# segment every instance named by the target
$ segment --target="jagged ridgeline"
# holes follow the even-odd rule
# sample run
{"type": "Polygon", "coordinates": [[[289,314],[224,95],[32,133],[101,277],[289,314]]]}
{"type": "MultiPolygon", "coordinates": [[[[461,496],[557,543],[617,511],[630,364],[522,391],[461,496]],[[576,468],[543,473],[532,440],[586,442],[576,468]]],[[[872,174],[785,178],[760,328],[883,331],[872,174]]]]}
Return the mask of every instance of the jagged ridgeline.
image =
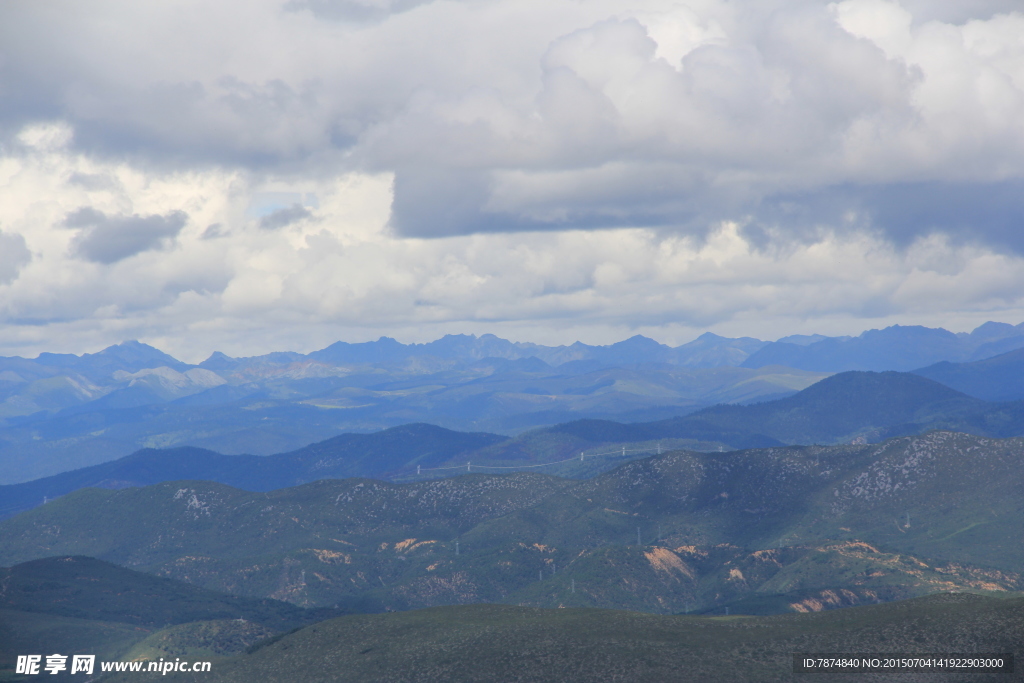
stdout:
{"type": "Polygon", "coordinates": [[[277,491],[253,493],[210,482],[177,482],[120,490],[84,489],[0,523],[0,564],[8,565],[53,555],[86,555],[209,588],[252,597],[273,597],[304,606],[358,605],[371,611],[483,602],[624,608],[663,613],[815,611],[831,607],[878,602],[945,590],[1012,591],[1024,588],[1019,571],[1023,563],[1024,439],[994,440],[947,431],[868,445],[785,447],[720,453],[674,452],[639,460],[582,482],[532,473],[477,475],[406,484],[361,479],[325,480],[277,491]]]}

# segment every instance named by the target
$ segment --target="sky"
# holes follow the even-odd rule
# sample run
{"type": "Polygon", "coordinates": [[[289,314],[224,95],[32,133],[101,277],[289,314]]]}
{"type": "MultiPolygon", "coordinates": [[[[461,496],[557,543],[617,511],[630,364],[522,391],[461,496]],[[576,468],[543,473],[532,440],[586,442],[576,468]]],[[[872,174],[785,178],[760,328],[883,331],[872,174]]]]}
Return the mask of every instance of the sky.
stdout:
{"type": "Polygon", "coordinates": [[[640,333],[675,346],[706,332],[771,339],[794,333],[851,334],[899,322],[966,331],[985,321],[1024,322],[1024,15],[1017,0],[750,0],[248,0],[153,2],[0,2],[0,355],[93,351],[135,338],[195,363],[217,350],[236,356],[279,350],[312,351],[338,340],[365,341],[384,335],[419,343],[450,333],[492,333],[517,341],[606,344],[640,333]]]}

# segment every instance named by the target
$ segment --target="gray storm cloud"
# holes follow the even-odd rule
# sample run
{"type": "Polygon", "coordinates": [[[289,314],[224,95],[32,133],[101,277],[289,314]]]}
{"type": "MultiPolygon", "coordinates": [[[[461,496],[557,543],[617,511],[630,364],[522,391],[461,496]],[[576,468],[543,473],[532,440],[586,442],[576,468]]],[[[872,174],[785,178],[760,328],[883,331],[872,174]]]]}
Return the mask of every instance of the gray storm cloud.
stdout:
{"type": "Polygon", "coordinates": [[[174,211],[164,215],[141,216],[137,215],[109,216],[90,207],[84,207],[68,215],[63,223],[66,227],[78,230],[71,243],[72,252],[80,258],[97,263],[112,264],[145,251],[163,247],[181,231],[187,221],[187,214],[181,211],[174,211]]]}

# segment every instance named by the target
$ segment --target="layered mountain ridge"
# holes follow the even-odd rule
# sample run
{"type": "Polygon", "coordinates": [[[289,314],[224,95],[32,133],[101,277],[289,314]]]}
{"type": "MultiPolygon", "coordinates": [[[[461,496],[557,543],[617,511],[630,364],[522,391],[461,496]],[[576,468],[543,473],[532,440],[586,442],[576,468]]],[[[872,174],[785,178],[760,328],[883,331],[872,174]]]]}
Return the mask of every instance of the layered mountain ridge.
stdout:
{"type": "Polygon", "coordinates": [[[219,352],[193,367],[143,343],[127,342],[93,354],[42,354],[36,359],[0,357],[0,484],[25,481],[126,456],[139,449],[193,446],[223,453],[268,455],[296,449],[344,432],[369,432],[414,422],[426,422],[457,430],[509,434],[580,419],[644,422],[677,417],[717,404],[746,404],[790,396],[833,373],[850,368],[877,371],[923,368],[938,361],[958,364],[956,387],[980,398],[1006,400],[1024,399],[1024,387],[1005,380],[986,394],[992,372],[968,360],[1024,346],[1024,328],[988,322],[967,335],[927,328],[895,326],[851,338],[796,335],[771,343],[749,338],[731,339],[708,333],[675,349],[640,336],[607,346],[575,345],[553,347],[509,341],[493,336],[451,335],[427,344],[403,344],[388,338],[357,344],[340,342],[308,354],[278,352],[250,358],[231,358],[219,352]]]}
{"type": "Polygon", "coordinates": [[[944,429],[997,438],[1024,435],[1024,402],[994,403],[973,398],[913,373],[847,372],[833,375],[789,397],[750,405],[721,405],[678,417],[648,422],[626,423],[604,420],[578,420],[507,437],[495,434],[459,432],[428,424],[410,424],[368,434],[344,434],[291,451],[266,456],[227,455],[200,448],[143,449],[124,458],[20,484],[0,486],[0,518],[26,510],[82,487],[124,488],[180,479],[211,480],[252,491],[266,491],[328,478],[361,477],[405,481],[448,476],[461,470],[495,473],[523,469],[576,478],[589,477],[630,460],[671,449],[714,451],[801,444],[873,443],[891,437],[944,429]]]}

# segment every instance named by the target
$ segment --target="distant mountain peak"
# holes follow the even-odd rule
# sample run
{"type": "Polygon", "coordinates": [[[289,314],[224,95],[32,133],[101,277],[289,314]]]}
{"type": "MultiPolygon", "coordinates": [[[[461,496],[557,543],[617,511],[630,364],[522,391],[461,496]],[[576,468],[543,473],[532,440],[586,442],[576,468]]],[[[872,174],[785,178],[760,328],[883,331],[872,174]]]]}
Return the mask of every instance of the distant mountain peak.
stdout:
{"type": "Polygon", "coordinates": [[[1019,328],[1006,323],[987,321],[973,330],[969,336],[979,339],[985,339],[1009,336],[1016,334],[1019,328]]]}
{"type": "Polygon", "coordinates": [[[111,345],[105,348],[101,353],[120,348],[140,347],[144,347],[148,349],[154,349],[154,347],[148,345],[138,341],[139,340],[125,340],[118,344],[111,345]]]}
{"type": "Polygon", "coordinates": [[[115,371],[136,372],[143,369],[165,366],[180,371],[191,367],[160,350],[136,340],[129,340],[106,348],[96,353],[86,353],[81,355],[40,353],[36,361],[47,366],[65,368],[94,380],[111,377],[115,371]]]}
{"type": "Polygon", "coordinates": [[[150,345],[134,340],[129,340],[118,344],[109,346],[99,352],[92,354],[83,354],[82,358],[104,356],[122,358],[137,358],[141,357],[162,359],[169,358],[177,362],[178,361],[164,352],[150,345]]]}
{"type": "Polygon", "coordinates": [[[639,334],[637,334],[627,339],[611,345],[613,347],[624,348],[622,347],[643,348],[649,347],[652,348],[670,348],[665,345],[660,343],[655,340],[639,334]]]}

